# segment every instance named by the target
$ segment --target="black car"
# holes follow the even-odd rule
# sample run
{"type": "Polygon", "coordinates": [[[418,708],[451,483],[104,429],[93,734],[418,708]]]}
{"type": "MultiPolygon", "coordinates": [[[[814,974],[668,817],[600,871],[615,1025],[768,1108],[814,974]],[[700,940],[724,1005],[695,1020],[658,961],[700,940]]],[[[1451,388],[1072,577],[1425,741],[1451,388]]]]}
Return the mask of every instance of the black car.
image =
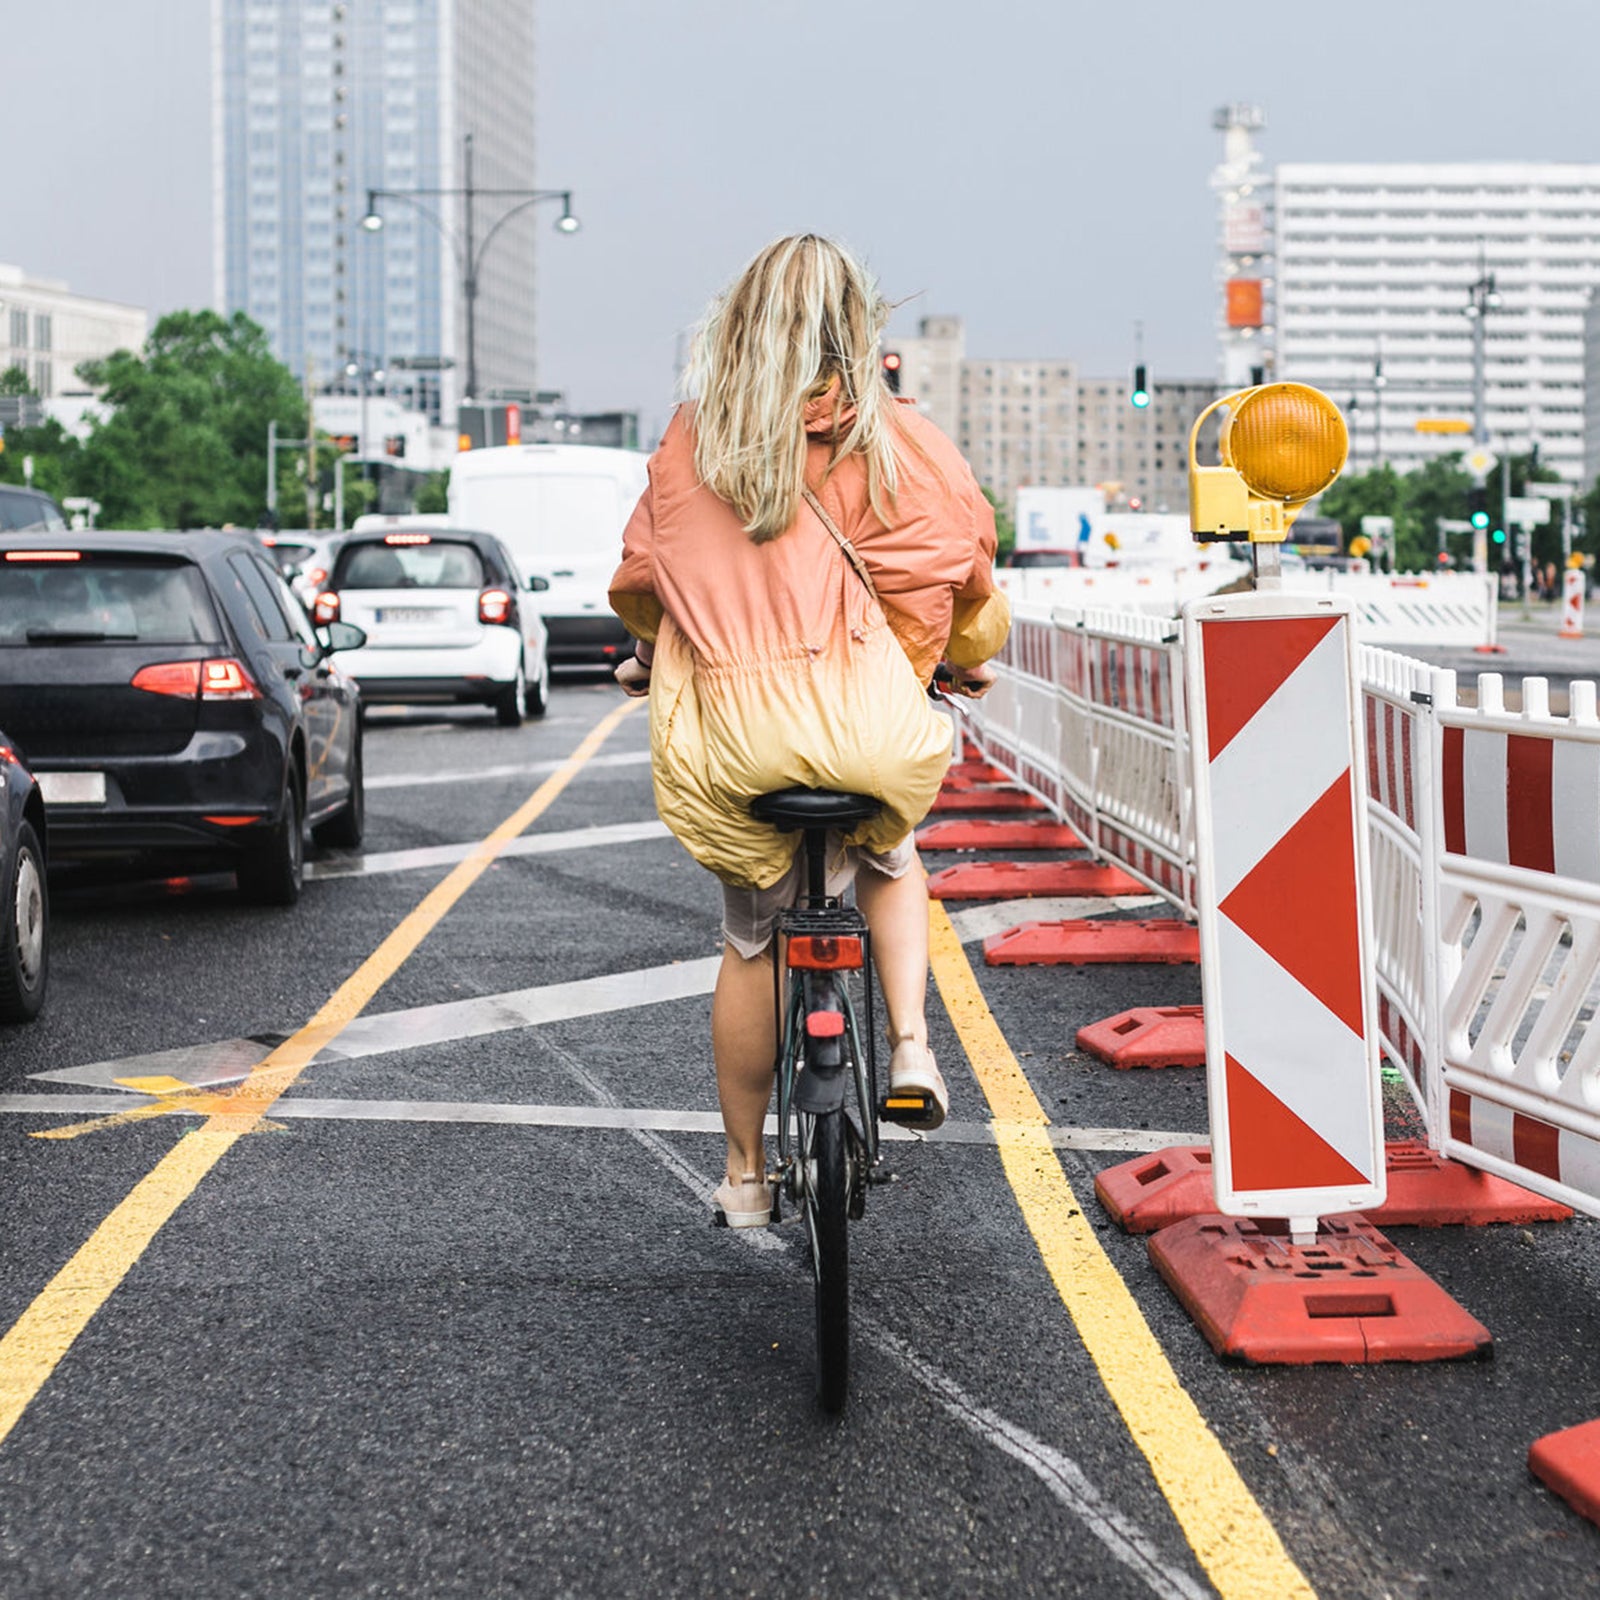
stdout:
{"type": "Polygon", "coordinates": [[[0,730],[0,1022],[31,1021],[43,1004],[48,967],[48,898],[46,878],[46,825],[44,805],[38,786],[4,732],[0,730]]]}
{"type": "Polygon", "coordinates": [[[0,485],[0,532],[25,531],[61,532],[67,530],[68,525],[61,509],[51,497],[32,489],[11,485],[0,485]]]}
{"type": "Polygon", "coordinates": [[[52,863],[132,860],[151,868],[231,867],[245,896],[265,903],[290,904],[300,895],[307,822],[321,843],[359,845],[364,819],[359,691],[333,657],[364,642],[360,629],[344,624],[317,631],[254,537],[224,533],[99,533],[56,537],[0,535],[0,720],[39,781],[48,811],[52,863]]]}

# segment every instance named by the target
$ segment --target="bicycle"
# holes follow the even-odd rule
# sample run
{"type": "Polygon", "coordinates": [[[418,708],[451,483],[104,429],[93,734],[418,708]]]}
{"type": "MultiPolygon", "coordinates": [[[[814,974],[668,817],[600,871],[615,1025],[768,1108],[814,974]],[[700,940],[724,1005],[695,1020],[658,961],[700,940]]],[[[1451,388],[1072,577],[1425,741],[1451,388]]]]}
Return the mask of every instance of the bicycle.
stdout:
{"type": "Polygon", "coordinates": [[[849,1273],[848,1222],[863,1217],[868,1183],[881,1180],[878,1121],[923,1115],[924,1095],[879,1095],[870,932],[860,911],[826,892],[828,831],[846,831],[876,816],[881,805],[871,797],[820,790],[790,789],[756,798],[751,815],[783,832],[802,832],[803,890],[796,905],[779,913],[776,925],[778,952],[773,971],[780,1032],[776,1061],[778,1162],[769,1179],[774,1191],[773,1220],[779,1220],[782,1198],[794,1205],[804,1221],[815,1292],[818,1402],[825,1411],[838,1412],[845,1405],[849,1376],[849,1273]],[[854,973],[860,973],[861,1011],[852,995],[854,973]]]}

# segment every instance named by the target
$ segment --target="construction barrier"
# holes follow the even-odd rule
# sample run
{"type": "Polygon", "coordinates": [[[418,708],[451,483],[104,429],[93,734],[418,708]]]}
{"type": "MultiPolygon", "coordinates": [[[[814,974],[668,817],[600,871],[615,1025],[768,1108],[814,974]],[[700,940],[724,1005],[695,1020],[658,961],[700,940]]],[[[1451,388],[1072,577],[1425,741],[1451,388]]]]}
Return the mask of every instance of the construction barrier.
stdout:
{"type": "Polygon", "coordinates": [[[1558,636],[1564,638],[1581,638],[1583,634],[1586,575],[1582,568],[1567,568],[1563,574],[1563,600],[1558,636]]]}
{"type": "MultiPolygon", "coordinates": [[[[1326,569],[1285,571],[1282,592],[1295,595],[1339,595],[1351,601],[1359,643],[1377,646],[1403,645],[1487,649],[1496,646],[1498,593],[1493,575],[1464,572],[1427,573],[1411,575],[1347,572],[1326,569]]],[[[1246,579],[1249,566],[1220,554],[1183,567],[1123,568],[1026,567],[997,569],[997,581],[1015,605],[1033,610],[1066,607],[1140,612],[1156,617],[1175,619],[1184,604],[1246,579]]]]}
{"type": "MultiPolygon", "coordinates": [[[[1524,679],[1520,712],[1506,712],[1500,676],[1479,676],[1475,704],[1462,704],[1454,673],[1370,646],[1360,652],[1359,754],[1363,757],[1377,1044],[1408,1084],[1432,1149],[1578,1210],[1600,1216],[1600,1026],[1590,1026],[1600,1009],[1600,725],[1594,683],[1573,682],[1566,716],[1552,715],[1544,679],[1524,679]]],[[[976,705],[969,726],[983,754],[1070,823],[1093,855],[1115,864],[1193,918],[1197,912],[1193,790],[1181,643],[1172,624],[1137,612],[1062,607],[1048,613],[1021,607],[991,696],[976,705]]],[[[1040,924],[992,940],[1017,960],[1040,924]]]]}

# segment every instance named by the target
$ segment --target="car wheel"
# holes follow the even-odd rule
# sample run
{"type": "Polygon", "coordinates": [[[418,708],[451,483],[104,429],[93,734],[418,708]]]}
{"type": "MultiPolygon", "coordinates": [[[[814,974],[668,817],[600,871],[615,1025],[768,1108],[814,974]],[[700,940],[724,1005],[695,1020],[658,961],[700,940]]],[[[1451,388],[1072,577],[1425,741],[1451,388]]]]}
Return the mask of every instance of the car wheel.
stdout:
{"type": "Polygon", "coordinates": [[[4,899],[0,904],[0,1021],[19,1022],[34,1020],[43,1006],[48,968],[48,899],[43,852],[33,827],[24,821],[18,830],[14,857],[4,899]]]}
{"type": "Polygon", "coordinates": [[[303,791],[297,768],[291,767],[286,777],[279,820],[258,845],[240,861],[237,870],[238,886],[243,896],[254,903],[285,906],[294,904],[299,898],[303,883],[304,861],[304,808],[303,791]]]}
{"type": "Polygon", "coordinates": [[[550,679],[550,668],[547,654],[541,657],[539,677],[529,685],[526,694],[526,714],[532,718],[539,718],[544,715],[548,707],[550,679]]]}
{"type": "Polygon", "coordinates": [[[519,657],[514,681],[501,692],[495,703],[495,707],[499,724],[506,727],[516,727],[521,725],[527,713],[528,693],[525,671],[519,657]]]}
{"type": "Polygon", "coordinates": [[[363,743],[359,735],[354,742],[351,766],[351,792],[345,804],[332,817],[313,828],[313,837],[317,845],[351,849],[360,848],[364,834],[364,774],[363,743]]]}

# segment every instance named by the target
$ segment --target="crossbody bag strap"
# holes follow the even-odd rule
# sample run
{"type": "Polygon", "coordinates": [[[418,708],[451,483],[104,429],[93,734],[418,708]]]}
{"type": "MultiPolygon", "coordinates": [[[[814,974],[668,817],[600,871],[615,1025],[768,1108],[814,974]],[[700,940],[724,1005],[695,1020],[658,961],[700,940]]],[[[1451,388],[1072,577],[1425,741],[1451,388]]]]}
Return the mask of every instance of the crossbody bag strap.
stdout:
{"type": "Polygon", "coordinates": [[[881,604],[874,582],[862,558],[851,542],[836,525],[811,487],[807,485],[803,489],[804,498],[825,528],[837,544],[873,599],[881,604]]]}

